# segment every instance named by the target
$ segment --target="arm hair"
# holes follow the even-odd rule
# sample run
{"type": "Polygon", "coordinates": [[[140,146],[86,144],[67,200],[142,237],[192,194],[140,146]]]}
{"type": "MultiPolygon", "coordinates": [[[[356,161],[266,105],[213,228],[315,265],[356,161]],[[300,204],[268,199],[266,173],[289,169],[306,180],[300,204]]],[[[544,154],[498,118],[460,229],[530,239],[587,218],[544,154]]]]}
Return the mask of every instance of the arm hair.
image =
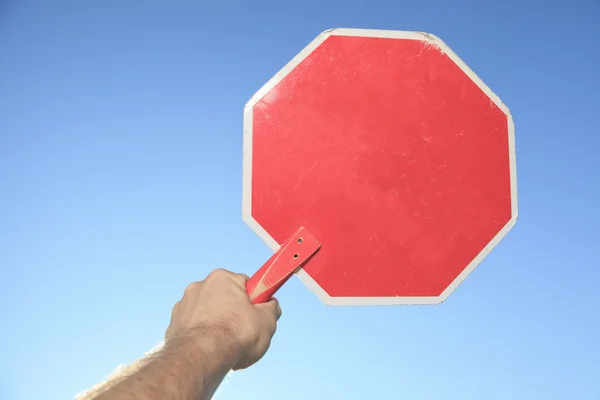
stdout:
{"type": "Polygon", "coordinates": [[[161,350],[164,342],[160,342],[153,348],[149,351],[141,358],[130,365],[120,365],[110,374],[108,378],[89,389],[79,393],[75,396],[74,400],[92,400],[104,391],[108,390],[121,381],[137,372],[148,363],[157,352],[161,350]]]}

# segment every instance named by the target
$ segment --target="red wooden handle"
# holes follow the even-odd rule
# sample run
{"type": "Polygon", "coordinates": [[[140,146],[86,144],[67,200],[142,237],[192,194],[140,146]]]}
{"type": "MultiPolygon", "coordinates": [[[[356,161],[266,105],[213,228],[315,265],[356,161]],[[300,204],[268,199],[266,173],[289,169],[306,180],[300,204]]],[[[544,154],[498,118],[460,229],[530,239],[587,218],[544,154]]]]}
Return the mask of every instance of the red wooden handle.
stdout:
{"type": "Polygon", "coordinates": [[[269,301],[279,288],[303,265],[318,251],[321,245],[308,231],[305,227],[300,227],[246,283],[246,289],[253,304],[263,303],[269,301]]]}

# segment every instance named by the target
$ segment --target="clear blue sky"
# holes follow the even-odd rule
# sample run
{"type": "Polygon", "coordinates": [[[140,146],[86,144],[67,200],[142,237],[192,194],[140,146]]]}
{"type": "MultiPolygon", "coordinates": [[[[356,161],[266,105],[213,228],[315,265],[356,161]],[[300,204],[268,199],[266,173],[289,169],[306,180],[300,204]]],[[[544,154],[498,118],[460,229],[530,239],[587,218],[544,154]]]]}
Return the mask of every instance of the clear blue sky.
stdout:
{"type": "Polygon", "coordinates": [[[251,274],[270,255],[267,247],[241,220],[242,107],[253,93],[318,33],[333,26],[430,31],[445,40],[510,107],[516,123],[520,216],[517,226],[447,302],[435,307],[327,308],[295,278],[278,295],[285,313],[269,355],[252,369],[232,375],[217,400],[251,399],[530,400],[600,399],[600,348],[599,175],[600,5],[597,0],[419,1],[162,1],[0,1],[0,348],[0,400],[65,400],[97,382],[119,364],[133,361],[162,338],[173,305],[189,282],[201,279],[216,266],[251,274]]]}

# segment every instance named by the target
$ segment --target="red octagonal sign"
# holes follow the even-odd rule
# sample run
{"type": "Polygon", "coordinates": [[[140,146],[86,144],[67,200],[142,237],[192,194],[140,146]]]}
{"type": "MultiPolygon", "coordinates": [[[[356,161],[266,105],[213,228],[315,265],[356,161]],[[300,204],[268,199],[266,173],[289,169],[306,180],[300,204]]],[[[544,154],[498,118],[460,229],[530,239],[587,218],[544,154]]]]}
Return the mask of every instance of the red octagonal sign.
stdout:
{"type": "Polygon", "coordinates": [[[517,217],[516,171],[513,122],[509,110],[491,90],[437,36],[416,32],[337,29],[323,32],[264,86],[245,106],[244,121],[243,218],[274,251],[300,227],[304,227],[320,241],[322,249],[297,273],[301,280],[328,305],[431,304],[444,301],[514,225],[517,217]]]}

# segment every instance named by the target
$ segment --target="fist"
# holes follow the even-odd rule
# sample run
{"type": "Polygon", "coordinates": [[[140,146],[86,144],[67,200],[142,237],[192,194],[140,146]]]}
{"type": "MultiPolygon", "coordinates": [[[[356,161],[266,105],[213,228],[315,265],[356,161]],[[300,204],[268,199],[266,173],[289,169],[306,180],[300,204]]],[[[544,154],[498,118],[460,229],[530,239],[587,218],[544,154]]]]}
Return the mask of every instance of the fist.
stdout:
{"type": "Polygon", "coordinates": [[[200,341],[208,339],[204,337],[209,332],[217,332],[219,339],[215,345],[234,349],[236,354],[233,369],[237,370],[246,368],[252,365],[262,358],[270,346],[271,340],[276,331],[277,323],[281,315],[281,311],[278,301],[274,299],[266,303],[253,305],[246,291],[247,276],[230,272],[222,269],[217,269],[209,274],[205,280],[188,285],[181,300],[173,306],[171,321],[165,335],[165,343],[184,334],[200,341]]]}

